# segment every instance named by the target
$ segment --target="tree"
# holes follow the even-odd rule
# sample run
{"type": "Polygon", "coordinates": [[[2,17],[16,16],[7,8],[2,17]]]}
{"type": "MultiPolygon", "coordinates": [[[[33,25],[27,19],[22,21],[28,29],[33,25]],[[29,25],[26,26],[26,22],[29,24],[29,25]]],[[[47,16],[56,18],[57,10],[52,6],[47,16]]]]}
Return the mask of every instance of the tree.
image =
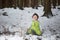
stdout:
{"type": "Polygon", "coordinates": [[[36,8],[37,10],[38,4],[38,0],[31,0],[31,6],[32,8],[36,8]]]}
{"type": "Polygon", "coordinates": [[[2,8],[9,7],[10,7],[10,0],[2,0],[2,8]]]}
{"type": "Polygon", "coordinates": [[[53,8],[56,8],[56,5],[57,1],[56,0],[52,0],[53,6],[53,8]]]}
{"type": "Polygon", "coordinates": [[[6,7],[5,6],[5,0],[2,0],[2,8],[6,7]]]}
{"type": "Polygon", "coordinates": [[[31,7],[31,0],[29,0],[29,7],[31,7]]]}
{"type": "Polygon", "coordinates": [[[60,5],[60,0],[58,0],[58,5],[60,5]]]}
{"type": "Polygon", "coordinates": [[[13,0],[12,4],[11,4],[16,10],[17,4],[17,0],[13,0]]]}
{"type": "Polygon", "coordinates": [[[29,0],[24,0],[24,7],[28,7],[29,5],[29,0]]]}
{"type": "Polygon", "coordinates": [[[19,3],[19,7],[22,11],[23,10],[24,2],[24,0],[18,0],[20,1],[19,3]]]}
{"type": "Polygon", "coordinates": [[[41,5],[45,6],[44,5],[44,0],[41,0],[41,5]]]}
{"type": "Polygon", "coordinates": [[[35,0],[34,2],[34,6],[37,10],[38,8],[38,0],[35,0]]]}
{"type": "Polygon", "coordinates": [[[17,0],[17,6],[20,7],[20,0],[17,0]]]}
{"type": "Polygon", "coordinates": [[[43,16],[47,16],[45,17],[50,18],[50,16],[53,16],[51,9],[51,0],[44,0],[44,11],[45,11],[43,16]]]}
{"type": "Polygon", "coordinates": [[[31,0],[31,7],[34,8],[34,1],[36,0],[31,0]]]}
{"type": "Polygon", "coordinates": [[[2,0],[0,0],[0,8],[2,8],[2,0]]]}
{"type": "Polygon", "coordinates": [[[12,1],[13,0],[9,0],[9,7],[12,7],[12,3],[13,5],[12,1]]]}
{"type": "MultiPolygon", "coordinates": [[[[58,0],[58,6],[60,6],[60,0],[58,0]]],[[[60,7],[57,8],[60,9],[60,7]]]]}

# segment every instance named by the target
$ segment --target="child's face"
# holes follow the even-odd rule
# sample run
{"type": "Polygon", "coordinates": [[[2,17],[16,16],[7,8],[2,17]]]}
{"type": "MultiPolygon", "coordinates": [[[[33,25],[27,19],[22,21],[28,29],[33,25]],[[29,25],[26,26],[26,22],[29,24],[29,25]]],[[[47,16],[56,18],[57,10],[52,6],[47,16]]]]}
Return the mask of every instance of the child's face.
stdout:
{"type": "Polygon", "coordinates": [[[38,20],[36,15],[34,15],[33,18],[33,20],[38,20]]]}

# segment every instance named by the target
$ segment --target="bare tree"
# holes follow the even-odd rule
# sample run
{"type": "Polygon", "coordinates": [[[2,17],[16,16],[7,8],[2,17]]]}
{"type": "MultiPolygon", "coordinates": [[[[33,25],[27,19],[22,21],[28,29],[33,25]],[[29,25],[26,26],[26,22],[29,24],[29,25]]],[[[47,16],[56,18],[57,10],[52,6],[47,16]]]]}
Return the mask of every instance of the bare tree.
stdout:
{"type": "Polygon", "coordinates": [[[51,16],[53,16],[51,9],[51,0],[44,0],[44,11],[45,11],[43,16],[46,16],[48,18],[51,16]]]}

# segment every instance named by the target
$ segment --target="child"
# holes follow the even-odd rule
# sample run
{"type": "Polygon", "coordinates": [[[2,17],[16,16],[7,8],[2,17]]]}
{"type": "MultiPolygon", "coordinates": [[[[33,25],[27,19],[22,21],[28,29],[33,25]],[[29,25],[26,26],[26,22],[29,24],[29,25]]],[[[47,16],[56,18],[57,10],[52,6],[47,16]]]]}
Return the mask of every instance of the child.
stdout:
{"type": "Polygon", "coordinates": [[[40,36],[42,33],[40,29],[39,24],[38,18],[39,18],[38,14],[34,13],[32,17],[33,18],[31,26],[27,31],[27,34],[31,34],[40,36]]]}

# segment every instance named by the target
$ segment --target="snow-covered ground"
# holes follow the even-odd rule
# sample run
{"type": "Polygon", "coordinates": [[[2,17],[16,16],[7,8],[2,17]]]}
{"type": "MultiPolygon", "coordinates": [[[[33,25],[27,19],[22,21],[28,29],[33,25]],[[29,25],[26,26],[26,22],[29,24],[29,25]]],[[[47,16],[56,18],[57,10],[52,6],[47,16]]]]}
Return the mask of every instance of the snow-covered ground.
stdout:
{"type": "Polygon", "coordinates": [[[29,8],[24,8],[24,10],[20,10],[18,7],[17,9],[9,8],[0,9],[0,33],[4,32],[5,31],[16,32],[14,33],[16,34],[12,35],[13,34],[7,35],[2,34],[4,35],[0,35],[0,40],[24,40],[26,38],[30,40],[39,40],[37,38],[39,37],[43,40],[59,40],[60,38],[60,10],[56,8],[57,9],[52,9],[53,16],[54,15],[56,15],[48,19],[47,17],[40,17],[44,14],[43,7],[38,7],[38,9],[32,9],[31,7],[29,8]],[[40,28],[41,28],[43,32],[42,36],[30,35],[25,35],[26,31],[26,29],[30,27],[32,19],[32,15],[35,13],[37,13],[39,16],[40,28]],[[5,14],[6,14],[6,15],[5,16],[5,14]],[[7,29],[4,29],[5,28],[7,29]]]}

